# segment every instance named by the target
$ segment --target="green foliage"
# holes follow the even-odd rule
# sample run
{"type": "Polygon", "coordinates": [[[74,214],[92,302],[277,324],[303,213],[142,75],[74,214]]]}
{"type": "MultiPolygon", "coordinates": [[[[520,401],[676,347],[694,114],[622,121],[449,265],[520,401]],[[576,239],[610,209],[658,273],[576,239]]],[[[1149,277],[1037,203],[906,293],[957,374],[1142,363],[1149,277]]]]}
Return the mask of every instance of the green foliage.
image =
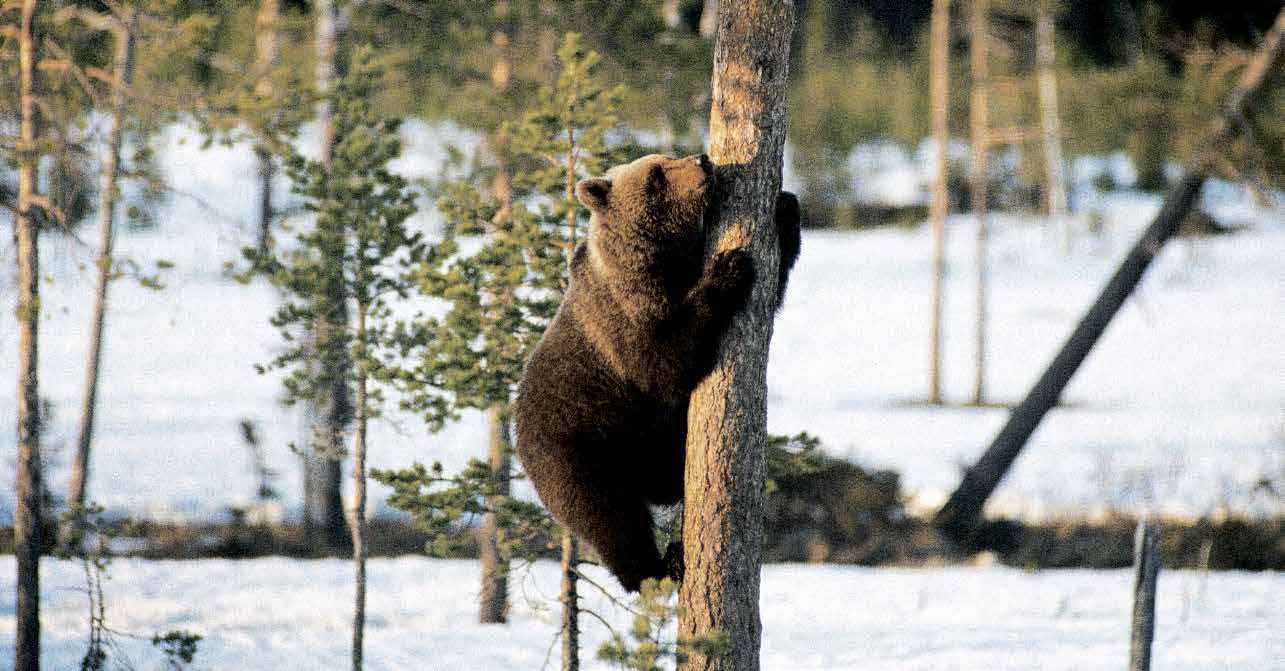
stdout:
{"type": "Polygon", "coordinates": [[[420,413],[435,431],[454,418],[461,409],[509,405],[525,362],[555,312],[565,286],[568,259],[589,218],[573,197],[576,180],[602,170],[614,156],[606,137],[618,124],[613,112],[623,91],[606,87],[594,72],[599,56],[583,50],[576,35],[568,33],[558,54],[562,66],[555,84],[541,88],[534,108],[517,123],[504,123],[497,135],[493,170],[442,182],[436,189],[438,208],[446,221],[446,235],[414,264],[408,277],[416,283],[419,293],[447,304],[443,316],[420,315],[398,323],[391,336],[407,366],[387,366],[379,373],[405,390],[404,408],[420,413]],[[483,178],[495,175],[511,178],[510,192],[485,187],[483,178]],[[473,237],[481,246],[467,254],[463,236],[473,237]]]}
{"type": "MultiPolygon", "coordinates": [[[[256,3],[247,3],[224,17],[224,27],[229,36],[211,45],[210,59],[221,63],[217,82],[207,87],[209,93],[194,112],[207,142],[231,143],[246,140],[253,142],[257,151],[279,156],[287,152],[285,145],[295,138],[300,125],[312,116],[313,105],[321,97],[316,90],[310,61],[312,45],[308,29],[311,23],[307,16],[290,13],[289,3],[282,3],[281,14],[275,23],[277,59],[275,64],[265,71],[258,70],[254,48],[257,28],[254,9],[256,3]]],[[[382,84],[371,92],[377,94],[387,88],[387,78],[382,84]]]]}
{"type": "Polygon", "coordinates": [[[765,457],[767,475],[765,481],[766,493],[770,495],[778,490],[778,481],[784,478],[799,477],[806,477],[822,470],[833,459],[820,451],[820,439],[805,432],[792,436],[779,435],[769,436],[765,457]]]}
{"type": "Polygon", "coordinates": [[[457,556],[467,546],[458,539],[461,526],[472,524],[486,512],[496,515],[499,553],[504,562],[519,556],[533,557],[535,551],[548,545],[557,533],[556,525],[540,505],[501,495],[495,475],[486,463],[474,459],[458,474],[446,476],[440,463],[436,463],[429,469],[418,463],[409,468],[393,471],[374,470],[371,477],[394,489],[387,502],[393,506],[409,513],[417,526],[431,534],[425,551],[432,556],[442,557],[457,556]]]}
{"type": "MultiPolygon", "coordinates": [[[[350,71],[331,91],[336,142],[330,163],[307,159],[286,145],[281,145],[294,192],[305,199],[305,210],[316,217],[312,226],[288,230],[294,237],[285,249],[244,249],[251,273],[262,274],[287,296],[271,323],[280,329],[286,345],[284,351],[259,370],[287,369],[285,384],[289,402],[316,398],[319,391],[337,383],[347,384],[354,372],[342,362],[351,361],[366,374],[383,367],[376,358],[387,344],[390,300],[406,297],[410,288],[404,267],[422,256],[421,236],[407,228],[406,221],[417,209],[405,179],[389,171],[388,164],[401,153],[396,121],[379,116],[370,103],[372,93],[382,85],[383,67],[369,48],[354,53],[350,71]],[[363,325],[349,323],[349,302],[363,308],[370,322],[363,325]]],[[[382,397],[373,393],[371,413],[382,397]]]]}
{"type": "Polygon", "coordinates": [[[804,432],[792,437],[776,436],[770,437],[766,453],[767,481],[764,511],[765,536],[764,553],[780,561],[812,561],[825,560],[869,564],[885,561],[905,551],[898,545],[896,529],[904,518],[899,479],[896,472],[866,469],[847,460],[823,452],[819,439],[804,432]]]}
{"type": "Polygon", "coordinates": [[[152,639],[152,645],[161,650],[166,660],[166,668],[172,671],[180,671],[187,668],[194,661],[202,636],[185,630],[173,630],[162,634],[157,634],[152,639]]]}
{"type": "MultiPolygon", "coordinates": [[[[447,308],[441,316],[418,314],[389,331],[389,341],[397,344],[397,360],[388,359],[376,373],[404,391],[403,407],[421,414],[432,430],[438,430],[465,408],[508,408],[521,375],[523,364],[556,311],[567,282],[568,259],[589,218],[573,197],[576,180],[602,170],[616,156],[606,137],[617,125],[614,109],[623,91],[607,87],[596,73],[598,55],[583,50],[576,35],[568,33],[558,54],[562,66],[556,82],[539,90],[536,105],[517,122],[500,125],[490,170],[474,170],[459,179],[445,179],[436,186],[437,205],[446,222],[446,236],[415,260],[408,274],[419,292],[447,308]],[[486,187],[487,178],[509,178],[509,191],[486,187]]],[[[447,477],[439,464],[372,473],[373,478],[395,489],[389,504],[410,512],[419,526],[430,533],[429,554],[444,555],[459,550],[455,531],[484,513],[496,514],[501,558],[510,559],[525,549],[543,548],[554,535],[555,526],[542,507],[499,494],[497,476],[484,462],[473,460],[463,472],[447,477]]]]}
{"type": "Polygon", "coordinates": [[[634,618],[630,630],[631,642],[613,630],[611,639],[602,645],[597,652],[598,659],[614,664],[620,668],[636,671],[663,671],[665,662],[672,662],[675,668],[685,662],[690,654],[695,653],[710,657],[724,656],[730,649],[730,638],[719,631],[701,636],[673,640],[671,627],[683,614],[676,601],[678,584],[668,577],[658,581],[653,578],[644,581],[633,605],[634,618]]]}

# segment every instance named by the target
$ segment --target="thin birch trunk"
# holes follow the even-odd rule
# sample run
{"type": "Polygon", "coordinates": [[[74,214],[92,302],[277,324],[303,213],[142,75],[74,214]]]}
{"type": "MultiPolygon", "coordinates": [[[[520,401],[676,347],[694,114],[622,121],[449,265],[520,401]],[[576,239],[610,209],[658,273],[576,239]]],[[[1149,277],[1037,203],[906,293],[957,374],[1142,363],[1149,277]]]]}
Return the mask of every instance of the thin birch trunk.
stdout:
{"type": "Polygon", "coordinates": [[[930,86],[932,134],[936,148],[933,189],[929,217],[933,231],[933,271],[931,341],[930,403],[942,403],[942,358],[946,232],[946,220],[949,208],[947,182],[947,155],[949,140],[949,102],[950,0],[934,0],[931,21],[930,86]]]}
{"type": "Polygon", "coordinates": [[[988,0],[972,0],[970,60],[973,88],[970,108],[972,152],[971,179],[971,199],[977,227],[976,248],[976,291],[975,372],[973,399],[975,405],[982,405],[985,400],[985,384],[988,272],[988,217],[987,186],[989,142],[988,133],[988,81],[987,46],[988,0]]]}
{"type": "MultiPolygon", "coordinates": [[[[502,558],[499,546],[500,530],[496,514],[488,511],[483,515],[480,550],[481,586],[479,598],[479,622],[485,624],[505,623],[508,608],[508,562],[502,558]]],[[[489,433],[488,462],[493,475],[496,492],[488,503],[488,508],[494,505],[497,498],[509,496],[509,475],[511,460],[509,445],[509,413],[507,408],[497,405],[488,410],[489,433]]]]}
{"type": "Polygon", "coordinates": [[[38,154],[38,122],[36,101],[35,24],[38,0],[23,0],[19,38],[19,101],[20,107],[18,196],[16,219],[19,343],[18,380],[18,451],[16,469],[14,524],[14,550],[16,557],[14,667],[16,671],[38,671],[40,663],[39,564],[42,531],[40,437],[38,382],[39,265],[38,254],[38,225],[32,211],[36,197],[38,154]]]}
{"type": "MultiPolygon", "coordinates": [[[[354,484],[354,493],[350,524],[355,572],[355,587],[352,646],[352,671],[361,671],[363,663],[367,579],[366,575],[367,545],[367,525],[366,518],[367,496],[366,461],[367,453],[367,378],[363,368],[359,365],[356,371],[355,390],[356,394],[352,476],[354,484]]],[[[365,343],[367,307],[364,302],[358,302],[356,309],[356,340],[365,343]]]]}
{"type": "Polygon", "coordinates": [[[562,609],[561,621],[562,655],[561,671],[579,671],[579,629],[578,574],[578,543],[573,533],[568,529],[564,529],[562,534],[560,571],[561,575],[560,598],[562,609]]]}
{"type": "Polygon", "coordinates": [[[1048,212],[1051,226],[1062,228],[1064,249],[1069,253],[1073,242],[1073,231],[1068,212],[1056,78],[1055,30],[1053,9],[1047,0],[1040,0],[1037,9],[1037,58],[1039,65],[1039,98],[1041,122],[1041,134],[1045,168],[1048,212]]]}
{"type": "Polygon", "coordinates": [[[105,317],[113,260],[114,230],[114,213],[118,196],[119,166],[125,120],[128,89],[132,82],[136,33],[136,20],[133,8],[122,8],[122,23],[115,30],[116,47],[111,99],[112,119],[107,149],[100,175],[100,198],[98,216],[100,242],[96,291],[90,334],[81,417],[67,505],[74,518],[65,540],[68,546],[79,543],[88,483],[105,317]]]}
{"type": "Polygon", "coordinates": [[[686,571],[679,595],[679,637],[684,638],[724,634],[730,642],[728,654],[711,657],[693,653],[682,669],[758,669],[761,629],[759,606],[766,435],[766,365],[772,330],[779,255],[773,219],[775,200],[780,189],[785,130],[785,97],[790,39],[793,28],[793,3],[786,0],[750,0],[739,3],[720,3],[714,59],[709,153],[719,178],[709,245],[718,250],[746,247],[753,256],[758,279],[747,307],[737,316],[721,348],[717,368],[696,388],[689,405],[683,538],[686,571]]]}
{"type": "MultiPolygon", "coordinates": [[[[271,74],[277,59],[277,25],[279,21],[280,0],[261,0],[256,18],[255,61],[256,84],[255,91],[257,96],[267,99],[274,95],[271,74]]],[[[271,234],[271,226],[274,214],[272,187],[276,169],[271,150],[262,138],[254,149],[258,163],[258,175],[260,182],[258,249],[261,253],[266,251],[271,234]]]]}
{"type": "Polygon", "coordinates": [[[1246,115],[1252,111],[1267,77],[1282,60],[1285,13],[1284,9],[1278,16],[1255,56],[1246,68],[1209,133],[1195,151],[1184,176],[1169,192],[1159,213],[1141,236],[1052,361],[975,465],[969,469],[958,487],[935,517],[934,524],[957,542],[970,545],[981,521],[985,503],[1003,478],[1049,410],[1057,404],[1061,394],[1164,245],[1174,234],[1196,201],[1204,181],[1246,122],[1246,115]]]}

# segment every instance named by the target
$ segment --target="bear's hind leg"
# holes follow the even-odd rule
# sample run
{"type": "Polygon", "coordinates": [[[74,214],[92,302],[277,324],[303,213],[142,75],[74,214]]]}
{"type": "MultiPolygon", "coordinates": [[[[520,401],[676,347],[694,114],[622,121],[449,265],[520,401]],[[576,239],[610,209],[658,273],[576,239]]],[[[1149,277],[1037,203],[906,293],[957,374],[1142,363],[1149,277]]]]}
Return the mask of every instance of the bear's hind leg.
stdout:
{"type": "Polygon", "coordinates": [[[567,524],[596,550],[606,568],[612,572],[627,592],[637,592],[643,579],[664,577],[668,571],[656,546],[651,511],[640,497],[633,500],[620,496],[587,496],[576,509],[578,519],[564,519],[567,524]]]}

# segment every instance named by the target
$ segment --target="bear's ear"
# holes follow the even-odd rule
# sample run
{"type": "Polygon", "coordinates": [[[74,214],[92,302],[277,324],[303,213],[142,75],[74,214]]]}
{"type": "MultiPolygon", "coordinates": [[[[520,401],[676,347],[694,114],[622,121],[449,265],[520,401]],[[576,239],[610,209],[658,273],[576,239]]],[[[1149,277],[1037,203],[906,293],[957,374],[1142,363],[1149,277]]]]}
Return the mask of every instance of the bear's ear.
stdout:
{"type": "Polygon", "coordinates": [[[608,204],[611,188],[611,182],[603,178],[588,178],[580,181],[576,187],[576,194],[580,202],[592,211],[600,211],[605,210],[608,204]]]}
{"type": "Polygon", "coordinates": [[[655,164],[650,167],[647,174],[646,188],[648,195],[654,195],[660,193],[666,188],[666,177],[664,167],[659,164],[655,164]]]}

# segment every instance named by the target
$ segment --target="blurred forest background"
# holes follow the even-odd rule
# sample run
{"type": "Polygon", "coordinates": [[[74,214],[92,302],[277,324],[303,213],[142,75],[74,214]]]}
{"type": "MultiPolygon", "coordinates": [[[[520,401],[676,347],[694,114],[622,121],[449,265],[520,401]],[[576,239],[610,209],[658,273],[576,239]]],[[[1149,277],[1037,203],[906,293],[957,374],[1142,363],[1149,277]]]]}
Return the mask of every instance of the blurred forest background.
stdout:
{"type": "MultiPolygon", "coordinates": [[[[304,547],[320,554],[352,546],[341,505],[342,462],[355,408],[376,417],[385,399],[378,385],[392,388],[400,410],[420,416],[434,432],[458,418],[460,411],[488,411],[490,456],[461,480],[423,471],[376,474],[401,494],[398,507],[414,509],[416,486],[452,485],[451,491],[472,502],[508,495],[508,480],[489,490],[490,473],[509,473],[507,407],[522,361],[556,303],[523,302],[523,285],[558,292],[557,259],[573,245],[586,221],[570,192],[574,181],[646,152],[699,152],[705,142],[715,1],[138,0],[137,2],[59,2],[44,6],[38,25],[38,191],[44,194],[34,220],[46,237],[89,250],[90,221],[98,215],[98,291],[66,509],[85,509],[107,285],[125,276],[159,289],[173,262],[111,254],[115,234],[159,229],[173,239],[226,236],[182,221],[157,221],[165,201],[190,200],[206,211],[256,212],[255,219],[232,222],[242,239],[255,240],[242,257],[217,260],[239,279],[268,278],[284,305],[272,320],[285,337],[285,350],[244,353],[245,362],[286,371],[284,399],[303,402],[305,428],[292,443],[308,457],[303,492],[304,547]],[[228,176],[218,163],[199,165],[210,183],[240,179],[235,203],[209,201],[199,176],[166,174],[157,166],[158,147],[173,140],[172,129],[192,133],[204,147],[253,147],[258,193],[246,190],[245,175],[228,176]],[[444,321],[348,334],[329,343],[326,333],[349,323],[354,310],[388,319],[399,309],[378,293],[419,291],[454,308],[444,321]],[[351,261],[327,234],[416,266],[418,290],[406,278],[379,277],[362,268],[327,279],[306,256],[275,259],[302,247],[340,267],[351,261]],[[442,165],[416,157],[416,173],[407,178],[386,172],[401,152],[396,121],[407,120],[448,147],[442,165]],[[357,180],[387,199],[380,203],[354,191],[345,205],[383,222],[394,238],[372,238],[328,198],[323,175],[357,180]],[[493,245],[470,264],[451,268],[456,236],[492,235],[493,245]],[[386,346],[421,364],[398,371],[369,353],[386,346]],[[513,221],[519,240],[496,238],[485,222],[513,221]],[[516,261],[526,250],[552,249],[542,261],[516,261]],[[517,301],[519,314],[495,314],[490,306],[517,301]],[[505,264],[526,263],[527,277],[506,275],[505,264]],[[314,233],[297,221],[318,215],[314,233]]],[[[1092,175],[1075,174],[1070,207],[1091,232],[1100,215],[1092,198],[1079,202],[1086,180],[1095,192],[1161,192],[1176,178],[1281,6],[1266,0],[1234,0],[1216,5],[1151,0],[1095,0],[1037,5],[989,2],[990,128],[1040,128],[1039,15],[1050,17],[1054,48],[1043,64],[1056,75],[1057,138],[1067,166],[1086,156],[1092,175]]],[[[785,186],[801,193],[805,226],[816,229],[915,227],[928,215],[934,143],[929,139],[930,2],[810,0],[798,3],[791,51],[785,186]]],[[[1285,184],[1285,92],[1279,75],[1215,171],[1269,208],[1285,184]]],[[[974,4],[954,2],[948,32],[947,203],[951,212],[968,212],[974,4]]],[[[989,208],[1029,214],[1037,222],[1050,199],[1046,154],[1020,141],[995,150],[986,177],[989,208]]],[[[827,461],[841,483],[791,482],[801,500],[825,491],[873,491],[880,519],[895,518],[903,501],[893,474],[872,475],[827,461]]],[[[18,86],[0,89],[0,129],[8,163],[0,174],[0,204],[15,210],[21,172],[18,86]]],[[[240,433],[251,453],[262,499],[275,497],[262,428],[245,419],[240,433]]],[[[5,31],[1,67],[6,81],[19,81],[16,28],[5,31]]],[[[430,499],[429,531],[441,531],[446,503],[430,499]]],[[[859,551],[849,557],[862,562],[913,551],[859,551]]],[[[781,557],[802,558],[809,552],[795,543],[781,557]]],[[[1127,532],[1105,563],[1118,562],[1127,532]]],[[[935,369],[931,402],[942,403],[935,369]]],[[[976,407],[984,407],[979,362],[976,407]]],[[[472,513],[500,514],[478,503],[472,513]]]]}
{"type": "MultiPolygon", "coordinates": [[[[472,3],[374,0],[345,19],[347,44],[374,46],[388,66],[388,81],[376,92],[376,108],[389,117],[443,121],[486,134],[525,106],[553,70],[562,32],[580,32],[586,47],[600,53],[604,78],[625,87],[620,120],[656,150],[682,152],[700,145],[706,119],[711,47],[702,19],[717,1],[677,0],[631,3],[569,1],[472,3]]],[[[1056,6],[1059,107],[1067,157],[1125,151],[1137,167],[1136,187],[1158,191],[1167,183],[1166,165],[1183,160],[1225,96],[1248,53],[1280,8],[1273,0],[1234,0],[1222,3],[1093,0],[1056,6]]],[[[862,199],[862,185],[849,160],[859,146],[886,142],[914,154],[929,134],[928,31],[931,2],[798,1],[789,95],[790,170],[800,183],[812,226],[861,226],[887,218],[851,216],[851,208],[862,199]]],[[[296,2],[174,1],[150,3],[140,26],[130,131],[133,147],[144,148],[149,133],[178,118],[197,118],[212,129],[256,131],[256,124],[284,126],[312,115],[304,103],[317,64],[312,6],[296,2]]],[[[1005,102],[1015,121],[1036,114],[1034,24],[1026,3],[992,2],[995,52],[1022,81],[1005,102]]],[[[47,126],[64,144],[84,144],[94,129],[91,110],[103,111],[105,98],[91,99],[71,70],[52,68],[45,74],[58,92],[44,105],[47,126]]],[[[1279,185],[1285,123],[1279,114],[1260,114],[1237,167],[1279,185]]],[[[967,138],[970,92],[966,7],[960,6],[952,16],[950,116],[952,137],[967,138]]],[[[49,188],[73,228],[82,224],[93,198],[92,164],[64,152],[49,188]]],[[[109,36],[70,20],[56,37],[60,49],[85,72],[110,70],[114,46],[109,36]]],[[[1041,203],[1038,152],[1009,161],[1005,193],[1015,206],[1041,203]]],[[[16,86],[0,90],[0,118],[9,130],[17,128],[16,86]]],[[[965,161],[953,169],[952,203],[967,208],[965,161]]],[[[16,81],[16,58],[4,59],[5,79],[16,81]]],[[[1263,109],[1283,109],[1279,86],[1263,109]]],[[[1,192],[11,205],[14,186],[10,174],[1,192]]]]}

